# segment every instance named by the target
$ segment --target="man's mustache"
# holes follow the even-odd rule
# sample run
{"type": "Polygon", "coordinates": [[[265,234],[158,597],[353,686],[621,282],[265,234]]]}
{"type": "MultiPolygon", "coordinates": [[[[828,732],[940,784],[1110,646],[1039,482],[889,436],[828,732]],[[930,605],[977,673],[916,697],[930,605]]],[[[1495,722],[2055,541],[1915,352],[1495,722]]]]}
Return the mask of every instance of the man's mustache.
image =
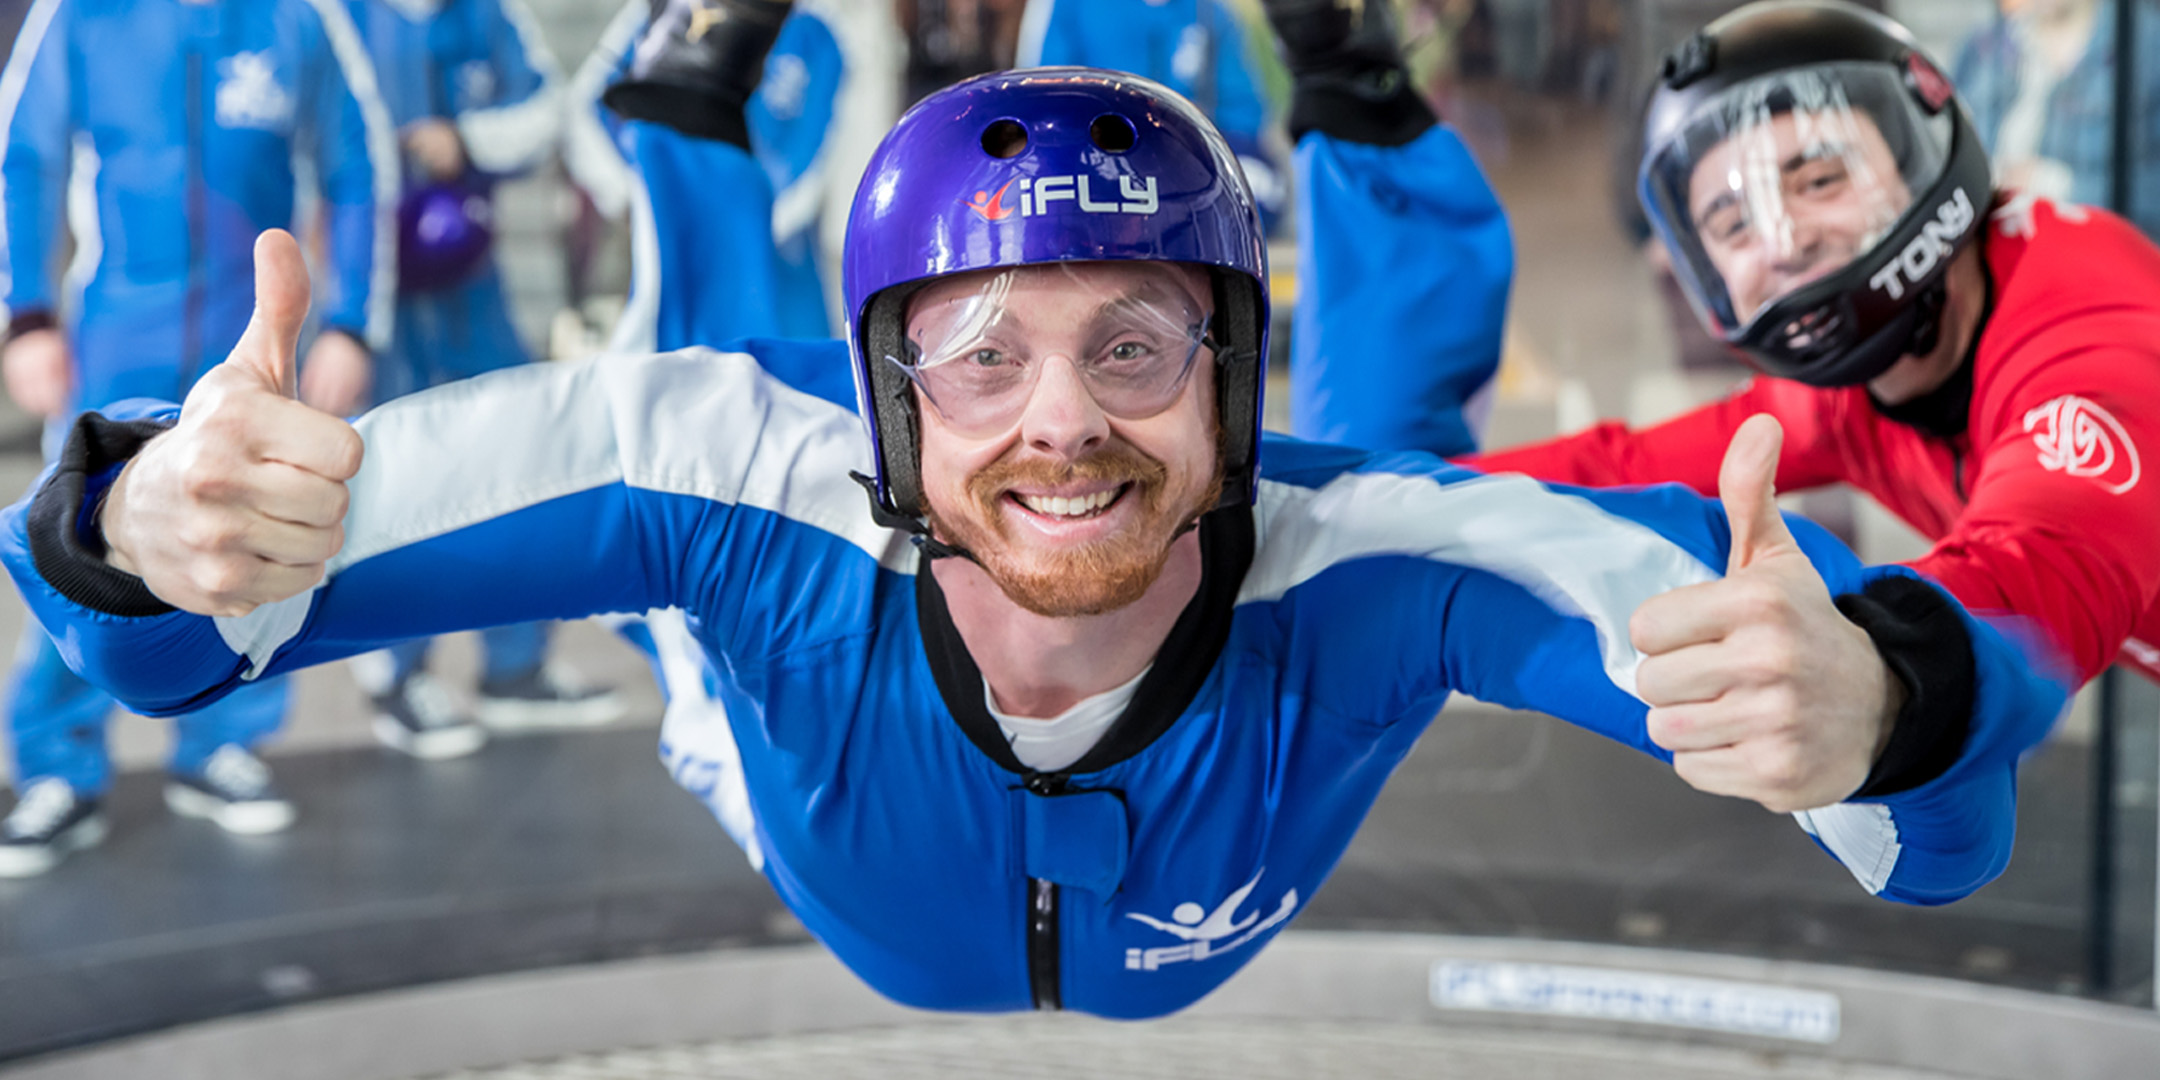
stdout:
{"type": "Polygon", "coordinates": [[[1122,442],[1108,444],[1076,461],[1051,461],[1039,457],[1007,455],[976,473],[968,482],[970,494],[985,511],[994,512],[1005,493],[1017,488],[1048,488],[1089,481],[1132,483],[1138,495],[1152,504],[1167,486],[1168,470],[1163,463],[1122,442]]]}

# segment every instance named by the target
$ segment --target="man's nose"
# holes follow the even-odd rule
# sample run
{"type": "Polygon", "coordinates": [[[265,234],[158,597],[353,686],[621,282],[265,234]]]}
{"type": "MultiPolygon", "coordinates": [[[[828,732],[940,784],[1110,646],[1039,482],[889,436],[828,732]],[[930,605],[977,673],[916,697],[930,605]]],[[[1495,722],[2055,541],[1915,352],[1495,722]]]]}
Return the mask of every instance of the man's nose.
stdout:
{"type": "Polygon", "coordinates": [[[1022,418],[1022,437],[1030,447],[1048,454],[1069,459],[1077,458],[1107,439],[1109,432],[1108,418],[1081,378],[1077,366],[1068,358],[1060,356],[1046,357],[1022,418]]]}

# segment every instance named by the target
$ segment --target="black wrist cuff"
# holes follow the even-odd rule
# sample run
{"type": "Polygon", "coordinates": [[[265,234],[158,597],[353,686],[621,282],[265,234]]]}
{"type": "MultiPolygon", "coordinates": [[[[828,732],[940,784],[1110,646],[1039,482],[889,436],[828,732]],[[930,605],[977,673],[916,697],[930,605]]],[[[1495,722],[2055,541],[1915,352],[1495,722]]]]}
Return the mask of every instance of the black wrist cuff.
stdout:
{"type": "Polygon", "coordinates": [[[54,315],[50,309],[33,309],[13,314],[6,329],[6,338],[10,340],[23,334],[53,328],[57,325],[54,315]]]}
{"type": "Polygon", "coordinates": [[[130,460],[146,442],[173,426],[169,421],[113,421],[93,412],[82,415],[71,430],[55,471],[33,498],[26,521],[28,544],[37,573],[66,599],[91,610],[123,617],[157,616],[177,610],[152,594],[142,579],[105,563],[102,536],[85,536],[79,525],[92,481],[130,460]]]}
{"type": "Polygon", "coordinates": [[[649,80],[628,80],[609,87],[602,95],[603,104],[626,120],[640,120],[662,125],[689,136],[724,142],[746,150],[750,148],[744,101],[727,95],[649,80]]]}
{"type": "Polygon", "coordinates": [[[1911,790],[1939,777],[1958,761],[1969,736],[1977,676],[1970,637],[1955,602],[1935,587],[1902,574],[1871,581],[1861,593],[1836,597],[1835,604],[1844,616],[1866,631],[1892,673],[1902,682],[1907,692],[1885,749],[1859,789],[1849,799],[1877,798],[1911,790]]]}
{"type": "Polygon", "coordinates": [[[1344,141],[1392,147],[1409,143],[1438,123],[1438,117],[1400,68],[1377,69],[1354,77],[1333,76],[1299,79],[1294,88],[1288,122],[1293,143],[1312,130],[1344,141]]]}

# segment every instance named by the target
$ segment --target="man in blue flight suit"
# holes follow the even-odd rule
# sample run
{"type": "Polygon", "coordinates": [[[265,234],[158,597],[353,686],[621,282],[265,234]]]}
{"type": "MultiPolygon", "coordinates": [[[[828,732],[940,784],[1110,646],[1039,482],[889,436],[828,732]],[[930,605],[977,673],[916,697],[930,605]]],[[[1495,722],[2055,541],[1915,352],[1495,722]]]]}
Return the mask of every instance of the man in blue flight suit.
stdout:
{"type": "MultiPolygon", "coordinates": [[[[375,402],[530,361],[511,321],[503,284],[489,246],[490,195],[496,182],[543,164],[556,145],[562,105],[555,62],[521,0],[353,0],[351,10],[382,80],[384,99],[404,152],[400,276],[395,333],[375,372],[375,402]]],[[[470,753],[484,742],[487,732],[609,723],[626,713],[619,694],[588,686],[561,664],[547,662],[548,624],[520,623],[482,631],[483,663],[474,715],[463,710],[425,668],[430,640],[407,641],[357,659],[352,670],[375,707],[374,732],[384,744],[419,757],[436,760],[470,753]]]]}
{"type": "MultiPolygon", "coordinates": [[[[7,117],[4,161],[8,328],[3,364],[9,393],[60,437],[76,413],[128,398],[181,395],[229,353],[246,324],[250,308],[233,297],[252,280],[251,246],[257,232],[293,223],[295,159],[310,160],[326,206],[319,329],[299,377],[301,393],[324,410],[345,411],[364,404],[373,348],[385,344],[390,326],[388,201],[395,196],[394,153],[365,52],[342,6],[325,0],[206,3],[170,0],[40,0],[29,13],[0,84],[0,114],[7,117]],[[62,235],[63,205],[75,256],[61,288],[48,272],[62,235]]],[[[34,875],[104,834],[99,802],[110,780],[104,726],[114,701],[71,674],[35,626],[15,673],[10,710],[19,801],[0,829],[0,875],[34,875]]],[[[178,718],[166,797],[172,808],[241,832],[276,832],[294,817],[251,747],[276,730],[287,705],[284,683],[268,682],[178,718]]]]}
{"type": "MultiPolygon", "coordinates": [[[[1259,438],[1265,259],[1257,211],[1226,144],[1191,105],[1152,82],[1071,67],[980,76],[924,100],[880,143],[859,192],[845,250],[850,342],[778,343],[507,371],[394,402],[351,425],[283,395],[307,288],[289,237],[262,238],[255,328],[181,408],[143,403],[84,421],[41,489],[6,515],[0,557],[75,665],[140,709],[169,712],[264,676],[404,636],[514,619],[677,606],[716,665],[768,879],[813,933],[872,985],[901,1002],[944,1009],[1066,1008],[1132,1018],[1181,1009],[1228,978],[1274,937],[1326,878],[1383,783],[1451,690],[1560,715],[1670,761],[1688,783],[1790,812],[1873,893],[1907,903],[1947,903],[1999,874],[2009,852],[2016,759],[2051,727],[2065,694],[2034,653],[1904,570],[1861,567],[1825,533],[1779,516],[1768,481],[1779,444],[1774,423],[1753,424],[1733,440],[1720,505],[1674,490],[1585,493],[1466,472],[1431,458],[1259,438]],[[789,384],[788,374],[851,371],[856,409],[789,384]]],[[[678,200],[722,187],[751,193],[749,210],[665,219],[691,238],[734,249],[767,241],[743,107],[786,4],[756,0],[670,0],[611,105],[656,134],[671,129],[697,174],[646,167],[656,213],[729,202],[678,200]]]]}

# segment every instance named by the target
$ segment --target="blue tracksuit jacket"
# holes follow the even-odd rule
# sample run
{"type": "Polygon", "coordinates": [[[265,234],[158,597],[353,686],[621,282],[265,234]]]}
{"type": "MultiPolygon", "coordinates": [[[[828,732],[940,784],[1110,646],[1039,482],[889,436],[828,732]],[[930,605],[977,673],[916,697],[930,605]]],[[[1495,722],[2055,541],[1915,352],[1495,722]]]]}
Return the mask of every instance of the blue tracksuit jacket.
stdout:
{"type": "Polygon", "coordinates": [[[321,325],[350,331],[380,349],[390,332],[391,204],[396,194],[395,149],[364,48],[339,0],[39,0],[28,16],[0,86],[0,115],[6,115],[4,186],[6,304],[14,317],[62,306],[49,271],[65,208],[78,247],[67,287],[77,292],[71,339],[79,368],[79,402],[88,408],[135,395],[175,400],[237,341],[252,312],[252,246],[262,229],[293,226],[295,158],[310,160],[326,201],[329,256],[314,303],[321,325]]]}
{"type": "MultiPolygon", "coordinates": [[[[236,619],[178,614],[74,545],[83,497],[156,425],[107,425],[38,498],[7,511],[0,552],[36,614],[84,674],[147,713],[192,708],[254,678],[340,657],[394,639],[495,623],[680,606],[718,669],[768,878],[805,925],[873,987],[909,1005],[977,1011],[1055,1005],[1115,1017],[1155,1016],[1191,1004],[1250,960],[1320,888],[1390,773],[1451,691],[1560,716],[1650,753],[1625,622],[1644,598],[1718,576],[1730,535],[1718,505],[1681,490],[1573,491],[1458,469],[1421,453],[1388,455],[1268,438],[1257,506],[1211,513],[1200,528],[1205,578],[1117,727],[1066,773],[1037,775],[1019,766],[985,708],[981,680],[915,547],[875,522],[848,472],[868,464],[869,444],[853,408],[791,388],[778,372],[791,366],[846,368],[845,347],[831,342],[515,368],[395,401],[358,421],[368,452],[352,491],[346,543],[320,588],[236,619]]],[[[1948,771],[1906,793],[1799,815],[1869,891],[1929,904],[1966,894],[2000,871],[2010,848],[2016,756],[2046,733],[2064,697],[2004,635],[1943,600],[1976,665],[1969,733],[1948,771]]],[[[1793,525],[1835,595],[1869,590],[1908,571],[1864,568],[1818,528],[1793,525]]]]}

